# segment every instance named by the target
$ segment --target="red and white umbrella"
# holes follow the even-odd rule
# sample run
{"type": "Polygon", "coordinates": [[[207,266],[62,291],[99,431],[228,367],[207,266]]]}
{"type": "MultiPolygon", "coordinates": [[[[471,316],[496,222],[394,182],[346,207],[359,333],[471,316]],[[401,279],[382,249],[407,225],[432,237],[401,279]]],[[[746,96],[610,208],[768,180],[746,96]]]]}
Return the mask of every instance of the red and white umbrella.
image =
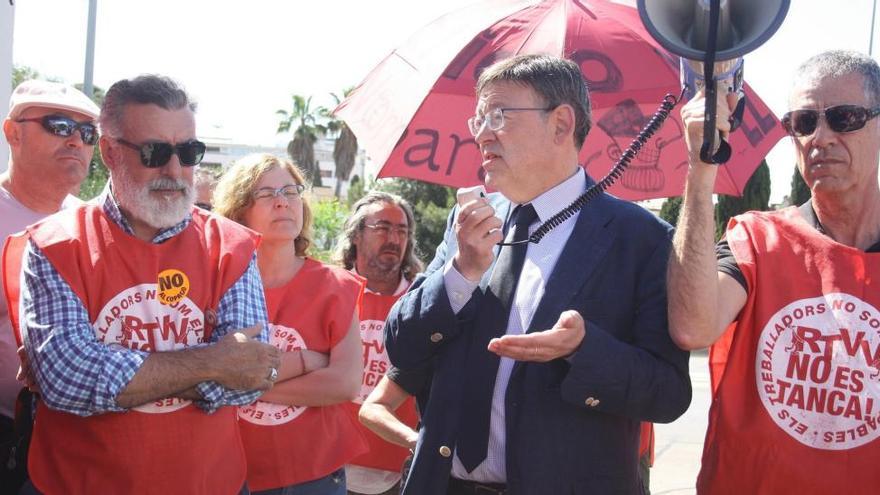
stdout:
{"type": "MultiPolygon", "coordinates": [[[[653,114],[666,93],[680,94],[679,59],[667,53],[646,31],[632,2],[604,0],[484,0],[441,17],[420,30],[403,45],[386,57],[336,110],[337,116],[346,121],[374,161],[382,164],[379,177],[403,177],[456,187],[481,184],[483,176],[478,148],[465,124],[476,108],[474,85],[481,70],[496,61],[523,53],[545,53],[563,56],[579,63],[591,92],[594,125],[578,158],[594,178],[601,178],[653,114]]],[[[687,168],[687,156],[680,118],[676,109],[659,132],[648,142],[626,172],[608,192],[632,200],[681,195],[687,168]]],[[[741,127],[729,137],[734,156],[719,171],[715,192],[739,196],[748,178],[784,132],[778,120],[746,84],[747,104],[741,127]]]]}

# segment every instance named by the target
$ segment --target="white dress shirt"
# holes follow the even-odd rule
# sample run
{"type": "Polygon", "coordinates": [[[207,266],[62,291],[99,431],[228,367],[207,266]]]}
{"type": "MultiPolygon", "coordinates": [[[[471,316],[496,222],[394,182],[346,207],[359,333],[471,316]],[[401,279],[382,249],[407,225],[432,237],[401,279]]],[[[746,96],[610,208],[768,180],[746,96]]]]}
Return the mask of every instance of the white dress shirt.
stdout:
{"type": "MultiPolygon", "coordinates": [[[[577,213],[552,230],[537,244],[528,244],[526,258],[519,278],[509,316],[506,333],[511,335],[522,334],[528,328],[535,311],[544,294],[546,284],[574,228],[577,217],[577,213]]],[[[498,368],[492,400],[487,458],[471,473],[467,472],[456,454],[453,459],[452,474],[455,478],[491,483],[505,483],[507,478],[505,459],[506,444],[505,427],[505,397],[508,383],[515,361],[509,358],[502,357],[498,368]]],[[[579,166],[577,172],[561,183],[531,201],[539,219],[530,225],[529,234],[533,233],[541,224],[570,204],[586,190],[586,175],[579,166]]],[[[444,282],[452,309],[456,314],[466,305],[479,282],[469,281],[454,268],[450,259],[444,268],[444,282]]],[[[506,240],[511,241],[514,229],[510,229],[506,240]]]]}

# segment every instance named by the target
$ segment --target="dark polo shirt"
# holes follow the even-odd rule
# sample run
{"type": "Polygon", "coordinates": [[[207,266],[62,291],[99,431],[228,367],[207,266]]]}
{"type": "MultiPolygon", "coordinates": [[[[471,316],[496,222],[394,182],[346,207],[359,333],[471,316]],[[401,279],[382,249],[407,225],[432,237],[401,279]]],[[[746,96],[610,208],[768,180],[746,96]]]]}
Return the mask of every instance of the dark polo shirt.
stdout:
{"type": "MultiPolygon", "coordinates": [[[[725,238],[722,238],[717,244],[715,249],[718,266],[718,271],[729,275],[735,279],[748,292],[747,283],[725,238]]],[[[804,219],[821,233],[827,235],[819,222],[814,210],[811,200],[798,207],[800,213],[804,219]]],[[[871,253],[880,252],[880,239],[865,251],[871,253]]]]}

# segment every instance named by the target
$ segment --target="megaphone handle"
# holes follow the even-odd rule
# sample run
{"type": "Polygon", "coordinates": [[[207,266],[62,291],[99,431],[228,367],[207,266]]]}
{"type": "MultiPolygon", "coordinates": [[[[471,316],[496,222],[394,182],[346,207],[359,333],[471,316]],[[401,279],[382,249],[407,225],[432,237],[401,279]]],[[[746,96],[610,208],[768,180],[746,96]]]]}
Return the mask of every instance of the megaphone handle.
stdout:
{"type": "Polygon", "coordinates": [[[720,0],[710,0],[710,14],[708,30],[707,45],[704,62],[704,76],[706,97],[703,142],[701,149],[700,157],[703,162],[711,164],[723,164],[730,158],[731,152],[729,144],[721,138],[720,134],[716,132],[717,98],[717,84],[714,78],[714,66],[717,47],[717,38],[720,9],[720,0]],[[713,153],[715,137],[720,141],[717,153],[713,153]]]}
{"type": "Polygon", "coordinates": [[[746,95],[741,89],[738,95],[738,99],[737,104],[731,115],[730,120],[730,131],[731,133],[737,129],[741,126],[743,120],[746,100],[746,95]]]}
{"type": "Polygon", "coordinates": [[[717,107],[717,94],[715,81],[711,79],[705,79],[705,112],[703,132],[703,141],[700,153],[701,160],[706,163],[714,163],[713,157],[714,153],[714,141],[716,137],[721,138],[716,131],[715,123],[717,107]]]}
{"type": "Polygon", "coordinates": [[[700,158],[704,163],[713,164],[722,164],[727,162],[732,154],[732,150],[728,142],[724,140],[716,130],[717,100],[717,82],[711,79],[706,79],[705,90],[705,113],[703,141],[700,152],[700,158]],[[713,154],[715,139],[719,139],[718,149],[713,154]]]}

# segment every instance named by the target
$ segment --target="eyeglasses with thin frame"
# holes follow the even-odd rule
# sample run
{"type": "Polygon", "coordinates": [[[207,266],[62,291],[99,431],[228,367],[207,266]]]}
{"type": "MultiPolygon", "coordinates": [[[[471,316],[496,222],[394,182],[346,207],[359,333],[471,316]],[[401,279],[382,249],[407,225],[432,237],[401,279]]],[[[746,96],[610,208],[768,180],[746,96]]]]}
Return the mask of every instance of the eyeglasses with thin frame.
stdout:
{"type": "Polygon", "coordinates": [[[287,199],[288,201],[292,201],[300,197],[305,189],[305,186],[301,184],[289,184],[276,189],[267,187],[257,189],[253,194],[253,198],[256,200],[272,199],[280,195],[287,199]]]}
{"type": "Polygon", "coordinates": [[[17,119],[16,123],[31,122],[40,123],[44,130],[54,135],[66,138],[72,136],[74,132],[78,131],[84,144],[89,145],[93,145],[97,142],[98,136],[97,128],[94,123],[90,121],[84,122],[78,122],[71,118],[61,115],[47,115],[42,117],[17,119]]]}
{"type": "Polygon", "coordinates": [[[838,133],[853,132],[863,128],[868,121],[880,115],[880,106],[869,109],[858,105],[836,105],[823,110],[805,109],[795,110],[784,114],[782,121],[784,128],[790,135],[801,137],[812,135],[816,131],[820,118],[824,118],[830,129],[838,133]]]}
{"type": "Polygon", "coordinates": [[[399,225],[396,226],[389,223],[380,221],[374,224],[364,224],[365,227],[380,235],[387,236],[393,233],[397,236],[408,237],[409,232],[409,228],[405,226],[399,225]]]}
{"type": "Polygon", "coordinates": [[[490,131],[497,131],[503,128],[504,124],[504,112],[519,111],[538,111],[547,112],[552,110],[556,107],[531,108],[531,107],[513,107],[509,108],[495,108],[482,116],[476,115],[468,119],[468,129],[475,138],[481,131],[485,123],[490,131]]]}
{"type": "Polygon", "coordinates": [[[206,144],[197,140],[191,140],[175,144],[164,142],[149,142],[138,145],[121,138],[113,138],[119,143],[134,150],[139,152],[141,163],[148,168],[158,168],[166,165],[170,160],[172,156],[176,154],[182,166],[191,167],[199,164],[202,160],[206,151],[206,144]]]}

